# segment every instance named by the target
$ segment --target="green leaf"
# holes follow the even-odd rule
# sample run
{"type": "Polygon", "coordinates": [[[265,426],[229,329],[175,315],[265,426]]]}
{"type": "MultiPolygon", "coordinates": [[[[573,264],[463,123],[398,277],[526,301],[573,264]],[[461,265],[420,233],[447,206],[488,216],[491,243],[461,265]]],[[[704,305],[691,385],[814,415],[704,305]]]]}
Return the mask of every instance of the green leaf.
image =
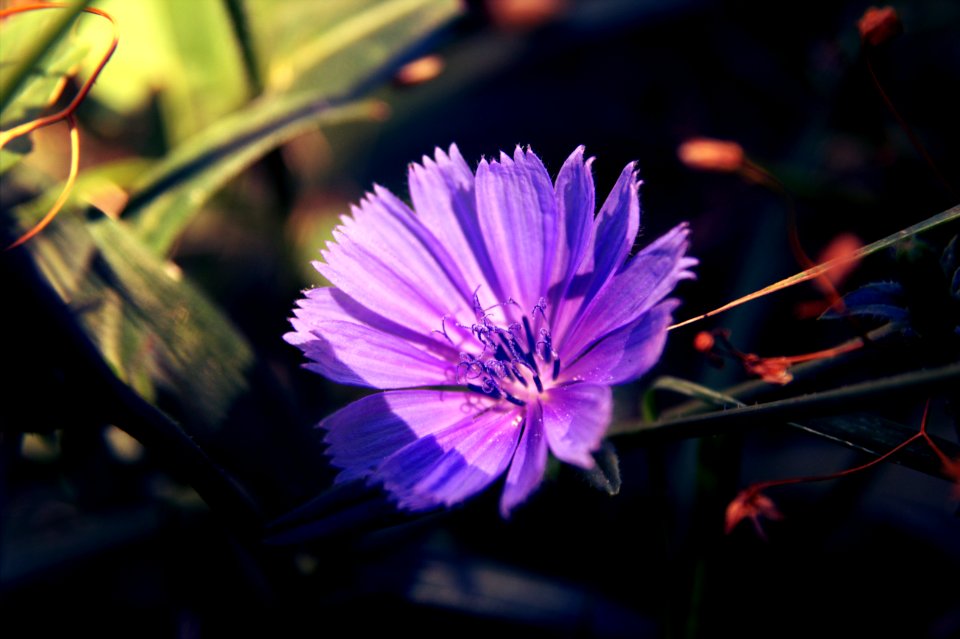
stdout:
{"type": "MultiPolygon", "coordinates": [[[[19,83],[19,88],[0,114],[0,129],[6,130],[35,118],[46,110],[60,83],[89,53],[89,47],[71,38],[53,43],[42,65],[31,69],[19,83]]],[[[24,49],[35,44],[38,23],[35,19],[44,17],[27,13],[10,17],[3,26],[4,47],[0,47],[0,70],[15,65],[20,57],[28,54],[24,49]]],[[[29,136],[22,136],[12,140],[0,150],[0,176],[15,165],[33,149],[29,136]]],[[[54,13],[50,11],[40,11],[39,14],[47,14],[48,19],[54,13]]],[[[8,75],[4,73],[2,77],[6,79],[8,75]]]]}
{"type": "Polygon", "coordinates": [[[462,4],[457,0],[337,0],[280,4],[267,0],[256,0],[247,2],[258,58],[263,65],[261,72],[268,92],[308,91],[316,95],[340,95],[354,89],[358,83],[393,61],[428,33],[450,20],[462,11],[462,4]]]}
{"type": "Polygon", "coordinates": [[[454,0],[392,0],[388,2],[302,3],[291,6],[257,2],[249,3],[250,25],[272,46],[283,49],[287,42],[300,43],[283,67],[299,72],[323,67],[322,76],[306,81],[306,89],[282,95],[268,94],[217,122],[177,147],[136,186],[124,215],[150,250],[163,255],[206,200],[225,183],[270,150],[317,125],[353,120],[375,120],[385,117],[383,105],[377,102],[346,103],[336,96],[347,95],[390,60],[394,60],[433,29],[459,12],[460,4],[454,0]],[[307,40],[282,37],[283,29],[295,28],[302,30],[309,26],[307,40]],[[332,72],[324,65],[337,56],[348,62],[342,72],[332,72]],[[281,23],[287,25],[271,32],[270,25],[281,23]]]}
{"type": "MultiPolygon", "coordinates": [[[[76,324],[88,337],[115,375],[151,404],[161,389],[179,402],[178,413],[191,432],[214,432],[220,427],[233,402],[246,390],[245,373],[252,363],[252,352],[245,339],[217,309],[179,273],[178,269],[142,247],[125,223],[100,216],[91,222],[84,222],[76,209],[63,211],[45,231],[24,245],[37,268],[58,295],[76,324]]],[[[37,212],[23,207],[16,212],[21,228],[29,228],[37,212]]]]}
{"type": "MultiPolygon", "coordinates": [[[[65,7],[27,13],[22,15],[11,16],[7,21],[20,22],[20,27],[4,25],[4,50],[13,51],[9,70],[0,75],[0,113],[6,110],[10,103],[25,84],[44,56],[54,48],[83,9],[88,4],[88,0],[77,0],[65,7]],[[42,28],[39,34],[36,33],[36,25],[30,23],[31,19],[38,16],[27,15],[31,13],[37,14],[48,13],[52,16],[42,28]],[[19,42],[24,44],[23,48],[15,46],[19,42]],[[25,34],[30,34],[28,38],[19,38],[25,34]]],[[[42,19],[47,16],[39,16],[42,19]]]]}
{"type": "Polygon", "coordinates": [[[385,114],[382,103],[370,101],[334,106],[326,101],[316,102],[309,96],[285,96],[254,102],[248,107],[227,117],[177,148],[148,172],[136,185],[124,215],[133,231],[150,250],[159,255],[165,254],[179,234],[205,201],[231,179],[256,160],[280,144],[320,124],[334,124],[346,121],[380,119],[385,114]]]}
{"type": "MultiPolygon", "coordinates": [[[[0,123],[0,128],[6,129],[39,116],[39,112],[47,108],[55,89],[67,74],[89,54],[89,46],[81,45],[58,47],[42,70],[34,73],[29,76],[23,88],[4,111],[0,123]]],[[[5,62],[0,58],[0,65],[5,62]]]]}
{"type": "MultiPolygon", "coordinates": [[[[224,3],[219,1],[194,2],[189,0],[100,0],[97,5],[116,20],[120,37],[117,52],[98,78],[91,95],[99,103],[107,107],[106,118],[141,110],[154,100],[162,118],[164,134],[175,143],[186,139],[245,103],[253,94],[245,71],[242,55],[224,3]]],[[[110,24],[105,20],[84,20],[81,25],[81,36],[99,51],[111,38],[110,24]]],[[[109,128],[111,122],[98,124],[109,128]]]]}

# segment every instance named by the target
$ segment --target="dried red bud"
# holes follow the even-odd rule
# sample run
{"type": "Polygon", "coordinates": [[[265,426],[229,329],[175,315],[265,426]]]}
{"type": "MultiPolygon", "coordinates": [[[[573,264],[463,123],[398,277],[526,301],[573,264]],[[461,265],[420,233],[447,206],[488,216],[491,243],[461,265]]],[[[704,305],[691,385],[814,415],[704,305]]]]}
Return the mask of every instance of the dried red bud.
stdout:
{"type": "Polygon", "coordinates": [[[713,348],[715,344],[715,337],[709,332],[704,331],[698,333],[693,340],[693,345],[696,350],[703,353],[710,352],[713,348]]]}
{"type": "Polygon", "coordinates": [[[705,138],[692,138],[682,143],[678,149],[678,157],[687,167],[696,170],[723,172],[737,172],[744,164],[744,152],[742,146],[735,142],[705,138]]]}

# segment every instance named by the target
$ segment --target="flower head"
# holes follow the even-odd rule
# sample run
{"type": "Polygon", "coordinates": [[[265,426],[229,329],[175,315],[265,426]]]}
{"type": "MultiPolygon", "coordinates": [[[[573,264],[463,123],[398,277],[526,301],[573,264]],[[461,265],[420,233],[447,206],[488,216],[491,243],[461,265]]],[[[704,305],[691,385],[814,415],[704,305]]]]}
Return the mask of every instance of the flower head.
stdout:
{"type": "Polygon", "coordinates": [[[333,465],[342,469],[338,482],[361,478],[381,483],[403,509],[422,510],[463,501],[506,473],[500,509],[505,516],[540,484],[549,452],[562,461],[590,469],[613,412],[610,385],[631,381],[648,371],[660,357],[676,300],[664,299],[679,280],[691,277],[686,225],[678,226],[628,260],[639,226],[638,181],[632,164],[627,166],[596,216],[591,162],[578,147],[564,163],[554,184],[534,152],[520,149],[495,161],[481,161],[475,175],[453,145],[408,169],[412,208],[378,185],[342,221],[315,266],[335,287],[310,289],[298,303],[286,341],[301,348],[310,361],[306,367],[340,383],[386,389],[357,401],[321,421],[333,465]]]}

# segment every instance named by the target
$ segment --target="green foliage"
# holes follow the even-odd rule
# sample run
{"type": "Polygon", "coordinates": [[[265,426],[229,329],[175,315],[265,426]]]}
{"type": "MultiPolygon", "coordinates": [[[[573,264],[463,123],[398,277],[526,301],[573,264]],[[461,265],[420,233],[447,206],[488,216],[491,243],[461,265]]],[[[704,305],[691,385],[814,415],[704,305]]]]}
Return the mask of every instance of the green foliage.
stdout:
{"type": "MultiPolygon", "coordinates": [[[[88,48],[73,37],[65,37],[67,29],[86,2],[74,3],[69,11],[60,12],[48,11],[19,15],[8,20],[4,26],[3,45],[0,49],[0,129],[5,130],[34,118],[45,109],[65,76],[88,55],[88,48]],[[42,59],[43,64],[38,66],[37,62],[42,59]],[[35,35],[39,29],[41,36],[35,35]]],[[[0,176],[18,163],[32,148],[28,138],[22,136],[0,149],[0,176]]]]}
{"type": "Polygon", "coordinates": [[[48,16],[19,16],[27,19],[20,21],[20,25],[4,31],[4,58],[10,54],[11,60],[3,60],[3,67],[8,67],[0,78],[0,113],[6,110],[14,98],[19,98],[18,93],[29,81],[32,74],[48,75],[52,60],[43,58],[55,52],[58,44],[76,18],[89,1],[76,0],[61,11],[50,11],[48,16]]]}
{"type": "Polygon", "coordinates": [[[125,211],[125,216],[145,245],[159,255],[165,254],[190,220],[200,211],[200,207],[216,191],[268,151],[320,124],[332,124],[352,120],[377,120],[384,111],[378,102],[367,101],[335,106],[326,101],[317,101],[311,96],[293,95],[257,101],[213,125],[174,150],[141,178],[133,188],[131,201],[125,211]]]}
{"type": "MultiPolygon", "coordinates": [[[[116,18],[121,42],[79,115],[104,135],[126,135],[122,127],[138,122],[150,135],[126,139],[134,155],[82,171],[65,208],[48,228],[17,250],[25,251],[42,280],[59,298],[64,316],[90,343],[115,377],[149,404],[166,408],[190,437],[213,437],[224,428],[238,400],[251,392],[250,376],[258,361],[249,341],[215,305],[166,256],[210,198],[268,153],[301,134],[346,122],[377,122],[388,114],[384,103],[363,97],[404,55],[462,9],[457,1],[401,0],[386,2],[189,2],[185,0],[147,0],[135,3],[107,0],[96,5],[116,18]],[[129,197],[119,219],[108,218],[91,205],[103,188],[123,189],[129,197]],[[285,68],[297,80],[280,87],[275,78],[285,68]],[[158,145],[163,156],[152,162],[143,156],[156,153],[158,145]]],[[[109,21],[89,16],[75,19],[81,3],[69,9],[26,13],[4,22],[3,66],[15,72],[3,75],[3,128],[34,118],[47,106],[57,82],[81,65],[80,78],[85,78],[111,40],[109,21]],[[38,24],[53,24],[37,39],[38,24]]],[[[35,198],[2,213],[8,238],[18,237],[44,216],[63,184],[46,173],[46,168],[65,164],[64,156],[31,154],[30,138],[25,137],[4,147],[0,162],[5,181],[35,198]]],[[[195,459],[197,451],[173,437],[172,459],[195,459]]],[[[204,470],[196,466],[202,493],[204,470]]],[[[230,491],[230,481],[212,484],[230,491]]],[[[142,424],[165,423],[150,416],[142,424]]],[[[137,435],[151,441],[150,432],[137,435]]]]}
{"type": "MultiPolygon", "coordinates": [[[[253,353],[246,340],[205,296],[181,276],[176,266],[153,255],[138,242],[126,223],[99,216],[94,221],[84,222],[76,210],[67,211],[27,246],[34,263],[65,304],[65,311],[86,334],[116,376],[148,400],[155,401],[158,387],[172,394],[182,404],[190,425],[204,429],[217,429],[235,399],[246,387],[245,372],[251,366],[253,353]]],[[[28,211],[22,210],[15,215],[29,220],[28,211]]]]}
{"type": "Polygon", "coordinates": [[[394,60],[399,52],[448,20],[459,11],[460,3],[456,0],[335,0],[323,2],[304,1],[278,4],[269,0],[256,0],[247,3],[260,72],[267,93],[301,92],[329,95],[338,95],[353,89],[357,79],[372,75],[394,60]]]}

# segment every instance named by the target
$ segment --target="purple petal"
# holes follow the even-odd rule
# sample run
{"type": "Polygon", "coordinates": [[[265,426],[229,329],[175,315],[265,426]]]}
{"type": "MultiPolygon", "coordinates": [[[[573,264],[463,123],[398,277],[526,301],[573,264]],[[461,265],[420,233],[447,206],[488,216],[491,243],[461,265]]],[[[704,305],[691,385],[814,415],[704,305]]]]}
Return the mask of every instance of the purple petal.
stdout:
{"type": "Polygon", "coordinates": [[[335,285],[361,304],[397,322],[425,333],[439,327],[439,317],[469,310],[472,297],[449,256],[406,206],[385,189],[377,187],[375,194],[368,194],[358,207],[353,207],[353,217],[345,216],[323,254],[325,263],[315,263],[316,268],[335,285]]]}
{"type": "Polygon", "coordinates": [[[404,388],[413,386],[450,383],[456,374],[452,362],[457,361],[457,351],[442,337],[417,333],[377,315],[351,299],[341,291],[331,288],[318,288],[307,291],[294,311],[295,316],[291,321],[294,331],[283,336],[287,342],[300,348],[313,362],[305,366],[338,382],[383,388],[404,388]]]}
{"type": "Polygon", "coordinates": [[[565,302],[553,324],[554,331],[559,338],[566,334],[569,325],[624,262],[636,238],[639,228],[640,209],[638,192],[639,186],[634,169],[635,165],[631,162],[625,167],[594,221],[594,232],[575,277],[568,289],[565,302]]]}
{"type": "Polygon", "coordinates": [[[499,297],[495,281],[491,282],[493,270],[480,229],[476,203],[474,176],[455,145],[451,145],[448,155],[438,148],[435,153],[436,160],[424,156],[422,165],[414,163],[409,166],[408,180],[411,198],[418,217],[435,235],[456,261],[463,281],[471,292],[479,286],[487,292],[499,297]]]}
{"type": "Polygon", "coordinates": [[[537,488],[542,480],[547,460],[548,443],[544,431],[543,417],[539,402],[533,402],[527,405],[527,412],[524,422],[523,434],[515,453],[506,480],[500,503],[501,515],[506,518],[515,507],[527,499],[532,492],[537,488]]]}
{"type": "Polygon", "coordinates": [[[297,300],[297,306],[294,310],[295,320],[290,320],[300,329],[301,335],[291,334],[283,336],[289,343],[298,344],[313,338],[312,327],[325,322],[347,322],[359,324],[390,334],[401,340],[414,343],[443,357],[455,360],[458,353],[447,340],[437,333],[424,334],[392,321],[366,308],[335,287],[319,287],[304,291],[304,298],[297,300]]]}
{"type": "Polygon", "coordinates": [[[680,302],[672,298],[657,305],[633,323],[616,330],[600,340],[589,350],[561,373],[561,380],[570,380],[609,385],[619,384],[636,379],[648,371],[659,359],[667,337],[667,327],[672,323],[672,312],[680,302]]]}
{"type": "Polygon", "coordinates": [[[543,166],[532,152],[523,153],[518,147],[513,160],[503,154],[499,162],[482,161],[478,167],[476,181],[478,209],[481,213],[480,226],[494,269],[501,294],[506,298],[513,298],[526,310],[530,310],[547,291],[555,242],[557,212],[552,183],[543,166]]]}
{"type": "Polygon", "coordinates": [[[543,403],[543,414],[544,428],[551,452],[560,460],[586,468],[592,468],[595,463],[591,453],[599,447],[612,415],[612,390],[607,386],[579,383],[549,389],[549,394],[543,403]]]}
{"type": "Polygon", "coordinates": [[[688,226],[684,223],[676,227],[649,245],[627,263],[592,300],[568,330],[566,339],[562,341],[561,358],[572,361],[594,341],[621,327],[633,322],[668,295],[680,280],[693,278],[694,274],[688,269],[698,263],[694,258],[683,257],[688,247],[688,226]]]}
{"type": "Polygon", "coordinates": [[[337,478],[338,482],[369,476],[388,457],[420,439],[471,418],[485,408],[489,408],[490,402],[473,394],[458,392],[427,390],[389,391],[364,397],[329,416],[319,423],[318,427],[327,430],[324,440],[329,446],[327,452],[335,466],[343,469],[337,478]]]}
{"type": "Polygon", "coordinates": [[[454,383],[455,371],[450,359],[420,348],[391,334],[361,324],[333,321],[307,324],[295,318],[292,322],[296,332],[285,335],[288,342],[299,347],[311,361],[304,367],[340,383],[390,389],[454,383]]]}
{"type": "Polygon", "coordinates": [[[551,281],[551,301],[553,307],[557,307],[559,301],[563,298],[572,279],[582,261],[587,248],[592,245],[594,232],[593,221],[595,206],[595,195],[593,178],[590,169],[593,159],[584,162],[583,155],[584,147],[580,146],[568,157],[560,171],[554,187],[559,219],[557,249],[551,281]]]}
{"type": "MultiPolygon", "coordinates": [[[[508,411],[499,406],[483,412],[465,404],[456,422],[443,422],[445,427],[418,439],[394,453],[377,468],[375,475],[397,501],[399,507],[414,510],[421,510],[443,505],[451,505],[461,501],[482,490],[503,473],[510,461],[516,448],[520,430],[516,409],[508,411]]],[[[438,416],[426,416],[427,420],[439,421],[438,416]]]]}

